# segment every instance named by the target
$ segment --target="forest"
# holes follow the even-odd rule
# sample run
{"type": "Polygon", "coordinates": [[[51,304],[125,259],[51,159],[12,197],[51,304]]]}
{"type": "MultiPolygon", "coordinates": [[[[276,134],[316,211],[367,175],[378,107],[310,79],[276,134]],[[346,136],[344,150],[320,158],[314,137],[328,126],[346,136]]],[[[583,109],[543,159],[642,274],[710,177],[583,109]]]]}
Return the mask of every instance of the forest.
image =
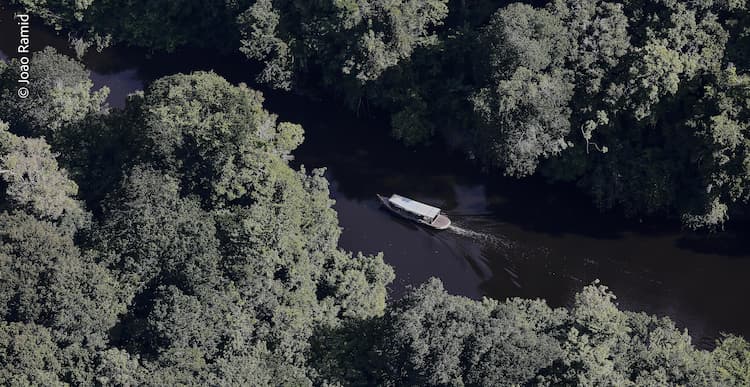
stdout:
{"type": "Polygon", "coordinates": [[[485,0],[412,0],[382,1],[354,0],[299,2],[283,0],[195,0],[132,2],[108,0],[59,1],[15,0],[57,28],[66,30],[78,52],[111,44],[133,45],[155,51],[170,51],[186,46],[210,47],[247,56],[249,67],[259,66],[257,81],[277,88],[312,94],[331,93],[357,111],[370,107],[390,116],[393,135],[410,145],[445,140],[477,162],[477,167],[518,178],[538,173],[551,181],[575,182],[602,209],[637,217],[653,216],[679,219],[687,228],[720,229],[731,215],[744,216],[748,211],[750,163],[748,147],[748,8],[743,0],[620,0],[616,1],[554,0],[544,5],[485,0]]]}
{"type": "MultiPolygon", "coordinates": [[[[0,384],[9,386],[274,385],[278,386],[421,385],[456,386],[750,386],[750,342],[727,333],[709,350],[695,347],[689,334],[668,318],[619,309],[616,296],[598,280],[581,288],[570,306],[552,309],[543,299],[474,300],[448,294],[438,278],[414,287],[402,299],[389,299],[388,286],[396,276],[381,256],[346,251],[339,247],[341,231],[323,170],[291,167],[293,152],[304,142],[305,130],[267,110],[262,93],[245,84],[232,84],[211,71],[164,76],[128,98],[123,109],[107,106],[108,88],[97,89],[81,61],[48,48],[34,53],[30,66],[31,96],[17,98],[18,59],[0,60],[0,384]]],[[[554,0],[546,4],[433,0],[348,0],[299,2],[283,0],[76,0],[18,0],[14,2],[68,36],[79,55],[110,45],[131,45],[158,52],[194,46],[244,54],[259,83],[290,92],[332,95],[355,111],[369,107],[390,117],[392,134],[410,147],[435,141],[448,141],[490,173],[576,182],[602,210],[637,216],[678,217],[687,228],[716,230],[733,215],[743,216],[750,196],[750,85],[746,4],[739,0],[628,0],[614,1],[554,0]]]]}

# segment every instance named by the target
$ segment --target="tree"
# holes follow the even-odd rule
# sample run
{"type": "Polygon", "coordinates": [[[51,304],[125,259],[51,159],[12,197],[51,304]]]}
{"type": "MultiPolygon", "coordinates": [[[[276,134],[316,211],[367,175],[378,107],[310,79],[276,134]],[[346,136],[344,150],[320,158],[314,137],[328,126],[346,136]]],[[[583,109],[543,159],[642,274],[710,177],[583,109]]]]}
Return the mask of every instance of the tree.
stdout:
{"type": "Polygon", "coordinates": [[[535,171],[540,159],[556,155],[569,146],[566,138],[570,130],[570,111],[568,106],[573,93],[573,85],[570,72],[564,68],[564,60],[570,49],[567,31],[558,18],[546,11],[519,4],[513,4],[499,11],[492,19],[484,34],[487,67],[482,76],[486,82],[471,99],[482,124],[477,137],[489,162],[499,164],[507,174],[518,176],[530,175],[535,171]]]}
{"type": "Polygon", "coordinates": [[[700,166],[704,196],[683,215],[683,222],[694,228],[720,226],[728,217],[728,203],[746,203],[750,197],[748,182],[750,175],[750,138],[748,134],[747,120],[750,109],[747,100],[750,77],[736,73],[736,69],[730,66],[719,74],[716,83],[705,87],[703,96],[697,105],[693,119],[689,123],[702,143],[700,166]]]}
{"type": "Polygon", "coordinates": [[[0,321],[0,379],[5,386],[29,386],[33,385],[62,386],[66,385],[60,378],[63,368],[61,364],[57,345],[55,344],[49,331],[44,327],[34,324],[12,323],[0,321]]]}
{"type": "Polygon", "coordinates": [[[48,47],[33,54],[29,66],[29,96],[23,100],[17,96],[17,81],[20,77],[19,73],[21,63],[16,59],[12,60],[8,69],[0,75],[0,113],[11,125],[16,134],[44,136],[53,144],[63,127],[79,124],[87,116],[105,111],[105,102],[109,92],[107,86],[92,92],[93,84],[89,77],[89,72],[81,63],[60,54],[53,48],[48,47]]]}
{"type": "Polygon", "coordinates": [[[72,238],[68,233],[51,223],[36,219],[24,213],[10,215],[4,212],[0,217],[2,243],[0,244],[0,316],[4,321],[34,323],[50,328],[56,341],[62,343],[82,343],[87,346],[98,347],[105,345],[107,340],[107,331],[114,326],[118,315],[124,311],[124,306],[121,302],[117,283],[106,269],[98,265],[90,254],[83,253],[75,246],[72,238]]]}
{"type": "Polygon", "coordinates": [[[626,338],[629,332],[626,322],[626,316],[618,310],[614,302],[616,298],[607,288],[596,283],[586,287],[576,295],[574,305],[570,313],[570,319],[565,328],[562,343],[564,354],[561,362],[555,365],[559,368],[544,380],[553,385],[558,383],[584,385],[620,385],[633,384],[621,370],[616,369],[615,356],[618,342],[626,338]]]}
{"type": "Polygon", "coordinates": [[[15,0],[29,12],[38,16],[57,30],[64,30],[68,33],[72,43],[84,50],[78,52],[80,58],[86,49],[95,44],[99,50],[113,43],[124,43],[156,50],[172,51],[177,48],[190,44],[205,47],[219,47],[226,50],[236,48],[238,36],[233,21],[239,11],[238,7],[247,5],[249,1],[202,0],[198,3],[187,1],[154,1],[132,4],[109,0],[54,1],[42,0],[15,0]]]}
{"type": "Polygon", "coordinates": [[[172,51],[179,47],[192,46],[218,48],[224,51],[240,49],[247,57],[261,62],[264,68],[258,76],[259,80],[288,90],[294,78],[309,71],[312,64],[324,71],[328,85],[343,77],[359,84],[376,79],[387,69],[409,58],[415,49],[433,44],[437,38],[432,29],[442,24],[448,13],[447,0],[432,0],[428,1],[402,0],[388,2],[359,0],[349,1],[327,1],[303,4],[290,1],[248,0],[156,1],[139,4],[108,0],[89,0],[72,3],[35,0],[17,0],[30,12],[38,15],[58,29],[72,30],[73,41],[80,54],[95,43],[100,49],[111,41],[157,50],[172,51]]]}
{"type": "Polygon", "coordinates": [[[239,199],[253,191],[253,185],[262,178],[259,173],[277,163],[301,142],[303,138],[301,126],[285,123],[277,124],[275,115],[269,113],[262,108],[263,98],[261,94],[242,85],[235,87],[216,74],[198,72],[189,76],[179,75],[166,77],[156,81],[150,86],[142,102],[142,115],[144,124],[143,141],[145,146],[143,160],[180,173],[185,190],[198,194],[213,206],[230,203],[239,199]]]}
{"type": "Polygon", "coordinates": [[[334,326],[347,319],[367,318],[381,314],[385,307],[386,285],[394,276],[380,256],[353,255],[338,249],[339,230],[323,171],[294,170],[288,166],[289,153],[302,142],[303,132],[298,125],[276,122],[276,117],[263,109],[261,94],[242,85],[235,87],[211,72],[165,77],[154,82],[144,93],[128,100],[133,122],[141,125],[132,138],[138,149],[126,164],[133,164],[119,188],[111,193],[94,239],[96,249],[105,253],[104,261],[126,287],[130,306],[120,326],[131,334],[120,343],[158,369],[158,377],[168,383],[217,380],[243,382],[245,375],[258,375],[259,380],[284,380],[291,384],[308,384],[304,355],[315,326],[334,326]],[[267,374],[246,368],[268,366],[267,374]]]}
{"type": "Polygon", "coordinates": [[[561,315],[540,301],[511,300],[505,303],[499,303],[493,300],[474,301],[461,297],[447,295],[438,280],[432,280],[417,289],[390,307],[383,319],[378,343],[373,349],[379,358],[373,360],[372,365],[385,364],[384,369],[373,372],[378,384],[395,385],[515,385],[528,383],[543,369],[550,366],[561,354],[560,347],[550,332],[561,315]]]}
{"type": "Polygon", "coordinates": [[[102,222],[96,231],[101,250],[108,253],[107,263],[114,272],[119,274],[121,283],[129,285],[133,291],[141,291],[155,280],[162,284],[175,284],[186,290],[214,281],[218,276],[220,256],[215,226],[211,215],[202,210],[198,201],[194,198],[181,199],[179,184],[175,178],[146,167],[135,167],[123,181],[120,188],[107,203],[102,222]]]}
{"type": "Polygon", "coordinates": [[[638,385],[672,384],[683,385],[710,386],[719,384],[719,380],[713,360],[710,353],[693,347],[690,337],[685,330],[680,331],[670,319],[646,315],[642,313],[626,313],[628,325],[632,333],[628,342],[620,344],[616,362],[624,369],[628,370],[632,380],[638,385]]]}
{"type": "Polygon", "coordinates": [[[65,27],[69,27],[72,22],[82,20],[87,9],[93,4],[95,0],[83,0],[74,2],[39,0],[16,0],[30,12],[37,14],[57,29],[61,29],[65,27]]]}
{"type": "Polygon", "coordinates": [[[190,45],[194,46],[219,48],[228,51],[238,48],[238,36],[234,18],[249,1],[208,0],[190,1],[159,0],[133,4],[110,0],[97,0],[88,8],[84,21],[86,25],[92,27],[96,33],[112,35],[114,41],[142,47],[152,50],[172,51],[177,48],[190,45]]]}
{"type": "Polygon", "coordinates": [[[96,356],[94,373],[96,385],[124,387],[135,385],[146,385],[153,377],[149,370],[145,369],[140,363],[138,358],[131,356],[128,352],[118,349],[109,349],[97,352],[96,356]]]}
{"type": "Polygon", "coordinates": [[[243,38],[241,51],[250,58],[266,62],[259,80],[268,81],[276,87],[290,88],[293,74],[308,73],[313,65],[322,70],[325,84],[332,84],[343,78],[359,84],[376,79],[386,70],[409,58],[416,48],[435,44],[436,36],[431,29],[441,24],[448,11],[445,0],[418,1],[404,0],[389,2],[355,0],[343,2],[327,1],[316,3],[273,2],[262,0],[255,3],[239,16],[238,23],[243,38]]]}
{"type": "Polygon", "coordinates": [[[587,97],[583,104],[577,100],[572,104],[583,110],[587,104],[595,105],[596,101],[592,100],[594,96],[606,90],[610,82],[618,80],[613,73],[625,59],[631,48],[630,37],[628,33],[628,18],[625,14],[625,5],[621,2],[567,0],[555,2],[548,7],[550,12],[561,19],[569,34],[572,48],[567,59],[575,70],[575,83],[579,97],[587,97]]]}
{"type": "MultiPolygon", "coordinates": [[[[34,57],[41,70],[34,81],[51,88],[26,101],[2,98],[0,109],[15,125],[0,124],[0,381],[10,384],[79,385],[669,385],[746,385],[750,379],[748,342],[736,336],[724,336],[713,352],[696,349],[687,333],[668,319],[618,309],[615,295],[597,282],[580,290],[570,308],[551,309],[543,300],[474,300],[450,295],[434,279],[389,304],[386,287],[395,276],[381,255],[354,254],[339,248],[340,230],[324,171],[290,167],[291,154],[305,139],[301,126],[279,120],[263,107],[263,94],[206,72],[163,77],[129,98],[125,109],[107,110],[82,65],[47,50],[34,57]],[[90,204],[97,206],[92,218],[77,199],[79,186],[90,204]]],[[[725,42],[741,46],[744,38],[726,35],[744,29],[724,19],[743,15],[734,2],[612,1],[557,0],[543,8],[514,4],[499,10],[480,31],[492,2],[449,4],[459,12],[446,30],[435,30],[445,17],[446,1],[254,2],[203,1],[200,10],[183,1],[132,5],[108,0],[72,2],[22,1],[51,20],[94,25],[117,34],[119,39],[169,49],[191,42],[207,23],[237,19],[239,25],[211,30],[200,45],[241,28],[244,53],[268,64],[260,79],[288,87],[295,76],[304,73],[329,84],[343,78],[341,89],[358,98],[372,98],[392,110],[395,133],[408,141],[421,142],[436,133],[452,135],[489,163],[519,177],[542,169],[552,178],[577,180],[603,208],[622,206],[634,214],[680,211],[687,226],[719,226],[735,204],[748,202],[748,79],[742,66],[729,66],[724,55],[725,42]],[[172,20],[156,25],[164,15],[196,20],[206,13],[205,21],[193,24],[172,20]],[[104,13],[115,10],[124,15],[120,20],[104,13]]],[[[0,61],[1,92],[10,97],[14,69],[0,61]]]]}
{"type": "Polygon", "coordinates": [[[750,383],[750,343],[741,337],[733,335],[725,335],[718,343],[717,347],[713,352],[713,358],[715,359],[719,373],[727,384],[736,385],[746,385],[750,383]]]}
{"type": "Polygon", "coordinates": [[[69,179],[65,170],[59,168],[56,159],[49,146],[43,139],[18,137],[9,132],[7,125],[0,121],[0,180],[3,188],[0,194],[2,208],[9,210],[27,212],[42,220],[55,222],[72,231],[85,226],[89,220],[88,214],[81,203],[75,199],[78,189],[77,185],[69,179]]]}
{"type": "Polygon", "coordinates": [[[240,51],[249,58],[255,59],[263,63],[263,69],[257,77],[258,81],[280,89],[289,90],[292,85],[294,65],[294,58],[289,44],[278,36],[281,16],[271,0],[259,0],[238,16],[237,21],[242,37],[240,51]]]}
{"type": "Polygon", "coordinates": [[[383,317],[356,321],[333,330],[319,332],[311,361],[322,381],[347,385],[462,385],[473,386],[496,385],[620,385],[624,386],[665,385],[711,386],[724,384],[737,385],[743,376],[747,343],[738,338],[730,338],[713,353],[694,349],[686,332],[680,332],[670,320],[644,314],[620,311],[614,302],[615,296],[605,287],[596,282],[581,289],[570,309],[551,309],[541,300],[508,299],[502,302],[486,299],[479,301],[448,295],[438,280],[431,280],[390,305],[383,317]],[[717,368],[717,356],[726,369],[717,368]]]}

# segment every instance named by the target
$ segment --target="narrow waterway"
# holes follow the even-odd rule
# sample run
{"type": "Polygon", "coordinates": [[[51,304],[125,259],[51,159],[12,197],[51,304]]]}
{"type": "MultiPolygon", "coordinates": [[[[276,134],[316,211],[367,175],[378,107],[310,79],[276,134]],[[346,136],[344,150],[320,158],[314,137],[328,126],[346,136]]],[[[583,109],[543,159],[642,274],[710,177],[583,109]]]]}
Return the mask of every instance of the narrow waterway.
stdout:
{"type": "MultiPolygon", "coordinates": [[[[615,215],[599,213],[585,197],[569,186],[549,185],[537,179],[516,180],[481,174],[476,166],[440,146],[415,149],[405,148],[387,136],[387,121],[364,114],[357,117],[336,101],[317,101],[266,90],[268,108],[285,120],[303,124],[307,140],[295,153],[295,165],[303,164],[308,168],[326,167],[343,232],[341,246],[348,250],[372,253],[383,251],[386,261],[396,269],[397,278],[391,289],[391,297],[398,297],[410,285],[418,285],[430,277],[439,277],[450,292],[476,298],[485,295],[500,299],[510,297],[545,298],[552,306],[570,305],[577,290],[598,278],[617,294],[621,308],[672,317],[680,327],[687,328],[697,344],[709,347],[721,331],[750,336],[750,311],[746,297],[750,292],[750,245],[746,226],[737,225],[730,231],[708,236],[681,231],[677,225],[625,220],[615,215]],[[448,230],[435,232],[395,217],[381,209],[375,195],[397,193],[443,208],[455,224],[448,230]]],[[[123,106],[125,96],[162,75],[199,70],[213,70],[231,81],[252,83],[253,69],[239,56],[220,57],[208,52],[184,52],[152,55],[136,50],[119,48],[91,53],[84,58],[97,88],[106,85],[111,89],[109,104],[115,107],[123,106]]],[[[17,26],[8,10],[0,12],[0,57],[15,57],[17,26]]],[[[35,20],[32,29],[32,45],[35,50],[51,45],[69,54],[66,39],[57,37],[35,20]]]]}

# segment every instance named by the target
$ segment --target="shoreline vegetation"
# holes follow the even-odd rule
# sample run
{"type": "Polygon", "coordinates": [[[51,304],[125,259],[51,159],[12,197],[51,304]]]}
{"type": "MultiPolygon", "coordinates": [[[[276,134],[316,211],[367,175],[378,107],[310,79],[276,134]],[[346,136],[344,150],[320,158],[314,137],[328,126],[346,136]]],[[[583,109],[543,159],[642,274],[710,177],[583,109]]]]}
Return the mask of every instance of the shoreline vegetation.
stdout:
{"type": "MultiPolygon", "coordinates": [[[[87,69],[78,61],[48,48],[33,54],[29,70],[31,96],[23,100],[16,97],[17,64],[0,62],[0,381],[6,385],[392,385],[638,385],[741,386],[750,384],[750,344],[741,337],[726,334],[711,351],[694,348],[690,336],[667,318],[618,310],[615,295],[597,281],[583,288],[568,308],[551,308],[542,300],[473,300],[447,294],[438,279],[416,287],[400,300],[388,300],[387,287],[395,276],[381,256],[343,251],[338,245],[341,232],[323,171],[289,167],[290,154],[304,141],[304,129],[266,110],[262,93],[207,71],[165,76],[132,95],[121,109],[106,106],[107,87],[95,91],[87,69]]],[[[545,7],[481,2],[471,7],[441,0],[380,2],[357,1],[304,3],[268,0],[214,2],[152,1],[135,8],[113,0],[87,0],[70,3],[21,0],[21,4],[86,47],[109,40],[165,51],[189,44],[235,48],[265,65],[258,79],[282,89],[323,85],[353,102],[365,98],[392,113],[393,132],[407,143],[424,141],[444,130],[435,124],[453,112],[466,129],[466,152],[514,177],[544,172],[554,179],[576,179],[604,206],[623,206],[633,213],[680,213],[687,227],[718,227],[747,197],[747,88],[742,55],[744,8],[733,2],[632,1],[624,3],[555,1],[545,7]]]]}
{"type": "Polygon", "coordinates": [[[380,256],[354,255],[337,248],[340,231],[322,171],[292,170],[285,157],[304,140],[301,126],[280,121],[262,107],[263,95],[242,85],[233,86],[214,73],[199,72],[165,77],[130,97],[124,109],[105,109],[106,89],[94,90],[83,65],[48,48],[33,55],[31,72],[37,93],[25,100],[11,99],[14,66],[2,67],[0,112],[10,123],[0,129],[3,205],[0,232],[0,378],[8,385],[474,385],[743,385],[748,384],[750,344],[732,334],[722,338],[713,351],[695,349],[687,332],[681,332],[669,319],[618,310],[614,295],[598,282],[583,288],[569,308],[552,309],[542,300],[473,300],[446,294],[439,280],[431,280],[396,301],[387,301],[387,286],[395,276],[380,256]]]}
{"type": "Polygon", "coordinates": [[[748,187],[748,69],[747,8],[743,1],[712,0],[693,3],[670,0],[631,0],[607,1],[557,0],[535,5],[487,0],[473,2],[441,0],[381,2],[353,1],[299,4],[291,1],[151,1],[137,8],[118,1],[88,0],[65,5],[36,0],[13,1],[54,27],[65,31],[78,52],[113,44],[130,45],[158,53],[184,47],[208,47],[229,53],[241,53],[248,58],[248,68],[257,69],[257,81],[277,89],[309,93],[318,90],[336,95],[354,110],[370,105],[390,116],[392,134],[410,146],[443,137],[478,163],[478,168],[520,178],[538,173],[551,181],[575,182],[603,211],[617,211],[633,217],[653,216],[680,219],[685,228],[719,230],[731,216],[745,217],[750,191],[748,187]]]}

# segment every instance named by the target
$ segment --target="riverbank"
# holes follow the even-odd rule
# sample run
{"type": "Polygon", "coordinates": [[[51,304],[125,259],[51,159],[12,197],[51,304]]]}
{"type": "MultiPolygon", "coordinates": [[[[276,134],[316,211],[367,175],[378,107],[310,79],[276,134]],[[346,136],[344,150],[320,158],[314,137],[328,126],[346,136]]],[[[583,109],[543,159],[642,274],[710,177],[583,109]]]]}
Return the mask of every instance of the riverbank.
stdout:
{"type": "MultiPolygon", "coordinates": [[[[265,90],[267,108],[285,120],[302,124],[306,131],[304,144],[295,152],[295,165],[303,164],[308,168],[325,167],[343,231],[341,246],[345,249],[369,253],[384,252],[386,261],[396,269],[397,279],[391,288],[391,298],[399,298],[408,286],[418,284],[433,276],[441,278],[449,293],[472,296],[544,298],[553,306],[568,305],[577,291],[597,278],[614,290],[623,309],[673,317],[679,327],[686,327],[699,345],[709,347],[722,331],[750,336],[750,312],[734,301],[736,295],[750,293],[750,283],[743,278],[750,272],[750,253],[745,229],[709,235],[681,231],[677,225],[627,220],[597,211],[581,193],[567,185],[549,185],[537,178],[519,180],[483,175],[460,155],[443,156],[447,151],[438,144],[411,150],[388,137],[387,119],[354,115],[335,100],[312,100],[290,94],[265,90]],[[400,193],[444,208],[462,231],[432,232],[397,219],[379,208],[375,193],[400,193]]],[[[183,50],[173,54],[150,54],[134,49],[110,48],[101,53],[92,52],[83,58],[97,87],[107,85],[111,90],[109,104],[115,107],[123,106],[126,95],[141,88],[160,76],[181,72],[211,69],[234,83],[245,82],[252,85],[253,73],[240,55],[223,57],[204,51],[183,50]]],[[[71,55],[66,40],[53,34],[38,21],[32,20],[31,43],[33,51],[50,45],[71,55]]],[[[1,35],[17,27],[8,22],[8,10],[0,16],[1,35]]],[[[12,58],[13,46],[3,38],[0,52],[12,58]]]]}

